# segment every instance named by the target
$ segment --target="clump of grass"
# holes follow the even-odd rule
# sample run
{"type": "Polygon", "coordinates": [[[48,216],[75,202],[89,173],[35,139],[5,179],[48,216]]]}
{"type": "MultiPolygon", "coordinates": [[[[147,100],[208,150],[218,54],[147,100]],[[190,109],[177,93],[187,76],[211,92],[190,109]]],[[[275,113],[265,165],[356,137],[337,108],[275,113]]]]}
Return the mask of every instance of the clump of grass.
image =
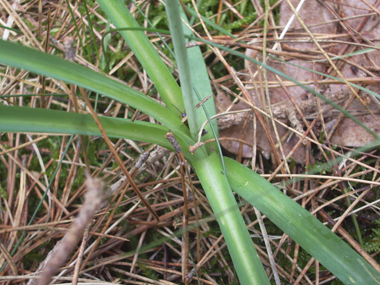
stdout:
{"type": "MultiPolygon", "coordinates": [[[[115,130],[123,131],[122,118],[135,119],[135,126],[142,127],[148,123],[156,123],[157,117],[141,114],[135,108],[91,91],[80,92],[74,87],[49,77],[40,77],[10,67],[2,70],[8,79],[4,84],[3,92],[11,97],[1,97],[2,104],[27,106],[33,108],[43,105],[46,109],[83,113],[87,113],[90,105],[83,98],[88,97],[112,142],[113,147],[129,172],[136,174],[135,181],[145,198],[160,218],[157,224],[147,206],[141,205],[116,161],[115,155],[94,130],[84,143],[76,136],[71,139],[63,135],[45,137],[36,133],[31,139],[23,134],[13,133],[1,134],[1,155],[0,174],[4,191],[0,192],[2,200],[0,217],[3,225],[1,232],[5,252],[10,251],[1,261],[3,280],[22,282],[44,265],[25,258],[46,243],[51,246],[42,251],[45,256],[55,243],[58,254],[53,255],[40,282],[46,284],[62,265],[64,269],[59,274],[56,280],[77,279],[82,282],[118,282],[118,278],[128,282],[141,282],[161,284],[165,282],[190,283],[191,277],[202,284],[237,284],[237,275],[218,224],[208,202],[197,178],[187,164],[184,174],[175,155],[157,146],[136,140],[120,139],[115,130]],[[88,195],[84,192],[90,187],[83,184],[86,158],[89,162],[87,167],[109,185],[107,208],[91,217],[101,201],[90,198],[91,210],[82,216],[88,195]],[[145,151],[152,152],[151,157],[141,171],[135,168],[136,159],[145,151]],[[183,219],[186,202],[189,214],[188,238],[180,239],[184,232],[177,230],[187,224],[183,219]],[[88,239],[71,255],[88,224],[88,239]],[[104,117],[117,117],[121,120],[107,121],[104,117]],[[87,158],[81,149],[81,144],[87,149],[87,158]],[[23,154],[30,156],[21,163],[23,154]],[[183,258],[187,249],[190,257],[183,258]],[[78,220],[72,221],[79,212],[78,220]],[[184,199],[183,190],[189,198],[184,199]],[[63,238],[61,232],[68,232],[63,238]]],[[[38,6],[23,6],[26,13],[14,9],[29,28],[21,27],[9,36],[11,40],[43,50],[47,53],[65,53],[62,43],[71,35],[75,42],[75,61],[99,72],[108,72],[110,76],[161,103],[163,95],[155,89],[153,83],[117,32],[113,32],[102,50],[101,37],[110,27],[103,17],[103,12],[94,2],[80,3],[79,7],[52,5],[49,1],[37,15],[38,6]],[[52,36],[60,42],[51,40],[48,45],[42,45],[52,36]],[[43,25],[37,25],[40,16],[43,25]],[[50,35],[46,26],[50,22],[50,35]]],[[[264,154],[259,152],[251,159],[236,155],[229,155],[267,177],[280,189],[311,211],[322,205],[328,215],[338,219],[347,208],[344,190],[350,184],[362,191],[372,192],[378,198],[376,179],[379,157],[376,149],[372,154],[362,153],[362,157],[348,160],[341,177],[336,175],[337,164],[325,164],[337,156],[344,157],[335,147],[313,138],[313,149],[317,162],[306,167],[292,163],[287,168],[275,159],[267,160],[264,154]],[[302,176],[303,182],[293,178],[313,170],[318,176],[302,176]],[[285,186],[282,179],[290,181],[285,186]]],[[[252,40],[252,35],[263,38],[264,18],[264,3],[231,1],[231,7],[220,5],[218,1],[203,1],[198,10],[207,20],[204,30],[198,18],[194,18],[193,29],[203,37],[209,33],[216,38],[215,43],[231,47],[229,51],[216,49],[212,45],[202,46],[203,55],[208,64],[214,94],[226,93],[231,100],[244,100],[244,89],[240,83],[246,79],[250,71],[244,70],[244,62],[233,50],[244,52],[243,44],[235,41],[234,36],[247,43],[252,40]],[[223,29],[234,34],[224,34],[223,29]]],[[[240,203],[239,207],[266,271],[279,272],[280,283],[292,282],[297,278],[309,282],[335,277],[316,262],[277,226],[263,217],[269,238],[265,238],[264,231],[257,225],[259,218],[249,204],[240,203]],[[265,245],[264,238],[273,253],[273,259],[261,250],[265,245]],[[275,266],[269,267],[270,259],[274,260],[275,266]]],[[[140,6],[155,27],[168,29],[168,24],[162,3],[143,2],[140,6]]],[[[178,75],[173,56],[154,33],[147,32],[155,47],[174,74],[178,75]]],[[[367,228],[372,222],[365,218],[358,228],[365,242],[376,242],[377,232],[370,233],[367,228]]],[[[78,115],[75,127],[90,126],[91,122],[78,115]]],[[[276,26],[268,30],[268,44],[274,44],[276,26]]],[[[145,18],[130,5],[140,25],[144,25],[145,18]]],[[[228,181],[237,190],[245,186],[236,181],[228,181]]],[[[369,198],[361,197],[360,207],[369,205],[369,198]]],[[[182,111],[170,106],[180,121],[182,111]]],[[[269,190],[254,199],[260,201],[269,195],[269,190]]],[[[196,9],[190,1],[184,1],[187,8],[196,9]]],[[[376,250],[376,262],[378,247],[366,246],[367,250],[376,250]]],[[[242,116],[247,126],[254,121],[242,116]]],[[[274,23],[278,23],[279,15],[274,12],[274,23]]],[[[156,130],[163,138],[167,130],[162,128],[160,133],[156,130]]],[[[171,44],[171,38],[163,35],[164,40],[171,44]]],[[[275,88],[276,82],[270,82],[269,89],[275,88]]],[[[358,199],[355,193],[350,193],[351,199],[358,199]]],[[[4,23],[10,15],[3,13],[4,23]]],[[[230,199],[240,201],[237,194],[230,199]]],[[[353,245],[353,237],[345,236],[353,245]]],[[[240,169],[234,176],[238,176],[244,171],[240,169]]],[[[284,80],[286,86],[294,83],[284,80]]],[[[217,172],[224,175],[225,168],[217,172]]]]}

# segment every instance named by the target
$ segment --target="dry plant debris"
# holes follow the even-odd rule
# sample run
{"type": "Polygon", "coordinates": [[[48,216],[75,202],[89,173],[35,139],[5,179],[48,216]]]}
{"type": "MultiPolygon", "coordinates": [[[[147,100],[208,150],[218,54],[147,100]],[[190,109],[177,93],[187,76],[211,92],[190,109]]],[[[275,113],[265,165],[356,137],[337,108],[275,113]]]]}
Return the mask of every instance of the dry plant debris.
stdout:
{"type": "MultiPolygon", "coordinates": [[[[279,28],[270,17],[268,25],[267,53],[279,58],[267,57],[267,64],[318,91],[334,102],[338,103],[376,133],[380,134],[379,98],[353,90],[346,85],[301,68],[306,68],[349,81],[368,88],[378,94],[380,90],[377,86],[380,78],[373,72],[379,65],[380,52],[377,47],[380,37],[380,29],[377,16],[370,14],[371,8],[367,5],[375,5],[375,1],[345,1],[341,4],[321,1],[306,1],[302,4],[298,14],[311,33],[312,39],[296,16],[292,22],[293,13],[289,3],[296,7],[301,1],[281,1],[279,28]],[[332,58],[362,50],[360,43],[376,48],[371,52],[344,58],[332,66],[325,57],[332,58]],[[321,50],[315,45],[314,40],[320,43],[321,50]],[[283,34],[285,25],[290,28],[283,34]]],[[[268,133],[276,146],[276,151],[280,151],[278,137],[282,145],[285,157],[295,147],[307,127],[303,121],[317,119],[317,125],[313,130],[318,136],[322,129],[331,143],[343,146],[357,147],[365,145],[374,140],[373,136],[350,119],[341,115],[339,111],[330,109],[325,102],[299,87],[269,71],[265,80],[262,68],[246,60],[246,67],[250,69],[246,77],[249,83],[242,87],[248,90],[249,96],[243,92],[243,98],[229,110],[240,110],[255,106],[268,113],[268,100],[264,82],[268,81],[270,104],[273,114],[273,119],[264,116],[262,121],[258,120],[252,128],[252,114],[247,113],[237,114],[219,120],[221,135],[244,140],[248,144],[242,145],[237,141],[230,140],[221,142],[230,152],[252,158],[252,146],[253,142],[265,152],[274,152],[273,146],[268,139],[268,133]],[[296,130],[297,137],[285,127],[276,123],[277,135],[275,134],[271,120],[278,120],[296,130]]],[[[247,49],[246,55],[262,62],[263,34],[255,34],[249,43],[256,49],[247,49]]],[[[305,163],[306,147],[301,143],[292,156],[297,163],[305,163]]],[[[219,92],[218,99],[220,111],[231,107],[230,96],[219,92]]]]}
{"type": "MultiPolygon", "coordinates": [[[[233,267],[203,191],[187,165],[179,162],[178,156],[160,147],[124,140],[112,141],[116,150],[141,190],[159,216],[160,223],[156,223],[147,208],[141,204],[111,153],[100,138],[88,138],[90,167],[94,177],[100,177],[106,184],[105,200],[92,201],[94,214],[79,215],[86,207],[82,200],[89,186],[84,183],[83,170],[85,166],[79,137],[26,134],[0,133],[1,224],[0,229],[0,283],[9,284],[34,284],[42,267],[50,273],[46,280],[54,276],[55,283],[80,282],[84,284],[179,284],[187,282],[206,284],[233,284],[236,280],[233,267]],[[59,248],[66,250],[56,263],[49,260],[53,270],[46,269],[47,262],[59,248]],[[190,231],[188,241],[175,235],[188,221],[190,231]],[[35,209],[45,191],[48,197],[32,220],[35,209]],[[184,222],[185,210],[184,190],[187,195],[188,220],[184,222]],[[72,237],[76,240],[69,245],[73,252],[64,245],[72,237]],[[185,256],[190,253],[196,266],[185,256]]],[[[346,198],[357,207],[354,214],[359,219],[365,245],[373,247],[372,256],[377,260],[379,249],[371,231],[379,217],[378,194],[380,157],[377,149],[355,159],[347,155],[342,162],[322,169],[326,175],[303,175],[312,160],[309,140],[316,144],[321,157],[328,161],[344,155],[330,147],[330,143],[346,146],[360,146],[371,140],[370,136],[326,104],[285,79],[279,79],[269,71],[266,80],[262,70],[251,64],[236,70],[229,64],[244,61],[240,59],[227,62],[229,54],[210,47],[205,52],[215,93],[218,110],[223,111],[249,109],[243,113],[230,114],[219,118],[221,141],[227,150],[237,155],[245,163],[281,187],[281,180],[299,176],[305,180],[291,183],[284,191],[312,212],[320,214],[332,225],[342,223],[336,230],[359,251],[364,251],[352,237],[352,222],[346,218],[346,198]],[[269,113],[265,95],[265,82],[268,83],[273,119],[277,120],[278,135],[283,143],[283,155],[279,151],[271,120],[261,112],[269,113]],[[301,164],[292,167],[280,159],[299,144],[292,157],[301,164]],[[330,141],[318,142],[319,132],[324,129],[330,141]],[[271,155],[274,159],[269,167],[262,157],[271,155]],[[218,72],[221,65],[228,71],[222,77],[218,72]],[[255,105],[257,113],[253,116],[252,109],[255,105]],[[267,137],[273,138],[271,146],[267,137]],[[257,146],[263,153],[256,153],[257,146]]],[[[21,32],[0,28],[2,38],[54,54],[66,53],[66,58],[100,72],[99,63],[81,47],[79,39],[89,46],[89,21],[80,1],[14,1],[0,0],[1,23],[21,32]],[[80,28],[80,33],[75,32],[75,21],[80,28]],[[51,23],[49,34],[46,23],[51,23]],[[73,12],[69,14],[68,3],[73,12]]],[[[308,0],[300,9],[299,14],[330,58],[377,45],[379,38],[378,17],[379,1],[324,1],[308,0]]],[[[278,39],[292,15],[287,0],[272,3],[271,8],[280,7],[278,24],[270,13],[266,52],[289,62],[335,76],[337,72],[325,60],[296,18],[283,38],[278,39]]],[[[323,93],[327,98],[346,107],[369,127],[378,132],[378,106],[375,99],[362,92],[358,94],[375,115],[371,116],[345,84],[280,62],[269,56],[268,64],[323,93]]],[[[294,284],[320,284],[336,278],[324,270],[285,235],[272,227],[268,231],[275,261],[281,278],[294,284]]],[[[25,71],[1,66],[1,103],[40,108],[40,97],[4,97],[9,95],[52,94],[75,94],[75,87],[54,79],[38,77],[25,71]]],[[[107,49],[121,57],[112,59],[110,75],[147,94],[153,85],[126,45],[113,34],[115,40],[108,42],[107,49]]],[[[334,61],[346,80],[377,91],[379,54],[375,51],[334,61]]],[[[245,45],[224,36],[212,36],[211,40],[240,50],[255,58],[262,60],[262,50],[264,8],[261,1],[252,0],[258,18],[234,33],[245,45]]],[[[252,234],[264,266],[269,269],[269,258],[260,242],[263,235],[257,225],[257,217],[249,204],[240,208],[252,234]]],[[[123,117],[134,113],[137,120],[149,121],[148,116],[100,96],[98,107],[102,115],[123,117]]],[[[84,100],[52,95],[45,98],[43,107],[75,112],[75,105],[86,113],[84,100]]],[[[98,47],[107,25],[97,4],[88,8],[92,21],[97,23],[94,33],[98,47]]],[[[220,2],[220,12],[242,19],[239,12],[225,0],[220,2]]],[[[141,0],[141,6],[148,15],[155,3],[141,0]]],[[[161,53],[167,65],[172,66],[172,60],[161,53]]],[[[202,35],[206,32],[196,26],[197,31],[202,35]]],[[[295,7],[300,2],[291,0],[295,7]]]]}

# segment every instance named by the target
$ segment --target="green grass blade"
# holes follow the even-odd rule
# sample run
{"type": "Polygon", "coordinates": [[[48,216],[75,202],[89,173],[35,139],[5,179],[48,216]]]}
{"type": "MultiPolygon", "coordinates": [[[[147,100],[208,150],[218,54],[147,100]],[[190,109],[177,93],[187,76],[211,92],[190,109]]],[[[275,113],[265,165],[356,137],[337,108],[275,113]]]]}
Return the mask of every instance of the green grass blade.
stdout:
{"type": "MultiPolygon", "coordinates": [[[[350,53],[339,56],[331,57],[331,60],[335,60],[343,58],[352,57],[356,55],[365,54],[379,49],[380,46],[376,46],[376,49],[370,48],[363,49],[350,53]]],[[[328,60],[326,59],[323,59],[319,60],[315,60],[315,62],[324,62],[328,60]]]]}
{"type": "Polygon", "coordinates": [[[58,57],[16,44],[10,42],[0,41],[0,63],[7,65],[25,69],[40,74],[62,80],[66,82],[86,88],[100,94],[103,94],[122,103],[127,104],[148,114],[174,131],[177,130],[185,134],[189,134],[188,129],[175,114],[164,107],[152,99],[128,86],[83,66],[68,61],[58,57]]]}
{"type": "MultiPolygon", "coordinates": [[[[209,20],[208,18],[201,15],[202,20],[207,24],[211,26],[216,30],[223,34],[227,35],[234,39],[236,39],[236,37],[231,33],[224,29],[218,25],[209,20]]],[[[187,7],[187,11],[194,16],[192,17],[194,18],[198,18],[198,15],[195,10],[194,10],[189,7],[187,7]]]]}
{"type": "MultiPolygon", "coordinates": [[[[174,114],[178,114],[178,112],[175,108],[181,110],[185,110],[181,90],[168,69],[149,40],[146,36],[143,31],[119,31],[122,36],[134,53],[140,63],[146,71],[150,78],[154,83],[161,97],[169,110],[171,110],[174,114]]],[[[140,27],[135,20],[122,0],[115,0],[111,1],[107,0],[97,0],[98,3],[117,28],[136,27],[140,27]]]]}
{"type": "MultiPolygon", "coordinates": [[[[74,11],[72,9],[69,0],[66,0],[66,4],[68,8],[70,14],[73,20],[74,19],[75,19],[74,11]]],[[[85,50],[83,43],[82,38],[83,37],[78,37],[79,44],[83,52],[84,51],[89,48],[87,46],[85,50]]],[[[78,24],[75,20],[74,22],[75,30],[78,35],[81,34],[79,29],[78,24]]],[[[91,60],[91,55],[87,50],[86,54],[88,62],[89,61],[91,60]]],[[[86,35],[85,36],[86,38],[86,35]]]]}
{"type": "Polygon", "coordinates": [[[89,20],[88,22],[91,39],[91,43],[95,51],[97,57],[100,62],[99,48],[98,50],[97,41],[94,32],[94,28],[92,24],[90,13],[89,13],[87,5],[88,5],[86,0],[83,0],[83,7],[84,7],[87,18],[89,20]]]}
{"type": "MultiPolygon", "coordinates": [[[[197,47],[188,48],[187,51],[190,67],[190,71],[192,82],[193,87],[196,97],[197,102],[198,102],[204,99],[208,96],[213,94],[211,85],[205,62],[201,51],[200,47],[196,46],[197,47]],[[198,97],[199,94],[200,100],[198,97]]],[[[215,106],[214,101],[213,95],[209,100],[205,102],[202,106],[196,110],[198,125],[201,126],[207,119],[208,121],[206,111],[210,117],[216,114],[215,106]]],[[[214,138],[214,137],[218,138],[218,127],[216,121],[212,121],[213,126],[216,133],[214,134],[212,129],[210,125],[207,125],[205,129],[208,133],[202,137],[203,141],[214,138]]],[[[193,35],[191,30],[183,22],[182,25],[185,37],[193,35]]],[[[211,143],[206,145],[207,148],[210,152],[217,149],[216,143],[211,143]]],[[[188,23],[185,12],[181,8],[181,16],[184,21],[188,23]]],[[[186,42],[190,41],[186,39],[186,42]]]]}
{"type": "Polygon", "coordinates": [[[111,22],[109,21],[107,21],[106,29],[106,34],[103,39],[102,38],[104,44],[103,47],[102,52],[103,50],[101,57],[101,71],[108,70],[107,61],[105,53],[106,53],[108,47],[108,43],[111,35],[107,33],[110,29],[110,26],[111,22]]]}
{"type": "Polygon", "coordinates": [[[214,213],[216,217],[225,239],[241,284],[261,284],[259,285],[270,284],[256,251],[236,202],[235,198],[232,193],[230,186],[223,171],[220,159],[214,151],[210,156],[204,159],[195,161],[193,165],[201,182],[214,213]]]}
{"type": "MultiPolygon", "coordinates": [[[[275,57],[271,55],[269,55],[270,57],[283,63],[291,65],[301,69],[309,71],[322,76],[325,77],[335,80],[339,81],[343,84],[345,84],[343,80],[339,78],[337,78],[328,74],[324,74],[324,73],[301,66],[283,60],[277,57],[275,57]]],[[[355,88],[359,89],[376,97],[380,99],[380,95],[376,93],[371,90],[360,85],[359,85],[349,82],[350,85],[355,88]]]]}
{"type": "Polygon", "coordinates": [[[186,113],[190,131],[191,137],[196,140],[199,131],[199,127],[195,105],[197,104],[193,91],[189,62],[185,43],[185,39],[182,26],[182,21],[180,16],[179,3],[177,0],[165,0],[170,29],[171,33],[178,70],[186,113]]]}
{"type": "Polygon", "coordinates": [[[357,253],[337,236],[297,203],[285,195],[269,182],[256,173],[231,159],[225,158],[228,180],[230,182],[232,189],[247,201],[266,215],[269,219],[320,262],[324,266],[342,281],[346,284],[380,284],[380,274],[371,266],[357,253]]]}
{"type": "MultiPolygon", "coordinates": [[[[81,114],[47,109],[7,106],[0,106],[0,132],[21,132],[32,133],[36,132],[41,133],[77,134],[93,136],[102,136],[91,115],[81,114]]],[[[103,117],[99,116],[99,119],[108,136],[112,138],[122,138],[158,144],[169,149],[174,150],[172,146],[164,136],[170,130],[166,127],[161,125],[138,121],[132,123],[128,120],[123,118],[103,117]]],[[[202,153],[191,155],[186,146],[190,143],[189,139],[182,140],[182,137],[176,137],[187,160],[191,163],[195,159],[202,158],[202,153]]]]}

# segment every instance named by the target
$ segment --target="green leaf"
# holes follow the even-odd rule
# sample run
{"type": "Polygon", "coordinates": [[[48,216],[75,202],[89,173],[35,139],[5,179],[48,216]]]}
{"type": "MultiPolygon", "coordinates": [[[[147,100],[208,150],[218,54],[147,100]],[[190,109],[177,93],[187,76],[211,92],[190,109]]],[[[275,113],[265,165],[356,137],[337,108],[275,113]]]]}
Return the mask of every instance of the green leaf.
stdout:
{"type": "MultiPolygon", "coordinates": [[[[128,45],[132,50],[140,63],[146,71],[152,81],[155,85],[161,97],[169,110],[171,110],[174,114],[178,113],[175,108],[175,107],[181,110],[185,109],[181,90],[168,69],[161,59],[159,55],[143,31],[131,30],[122,30],[124,31],[119,31],[122,36],[128,45]]],[[[108,1],[110,0],[96,0],[115,26],[117,28],[140,27],[131,14],[124,3],[124,1],[118,0],[108,1]]]]}
{"type": "Polygon", "coordinates": [[[283,231],[320,262],[324,266],[342,281],[346,284],[380,284],[380,274],[349,246],[333,233],[306,210],[297,203],[285,195],[269,182],[256,173],[231,159],[225,158],[228,179],[233,190],[264,214],[283,231]]]}
{"type": "MultiPolygon", "coordinates": [[[[203,58],[203,55],[199,46],[195,46],[187,49],[190,67],[190,71],[192,82],[192,86],[195,92],[200,98],[195,97],[197,103],[200,101],[213,94],[210,80],[205,62],[203,58]]],[[[198,125],[200,126],[208,119],[206,113],[207,112],[210,118],[216,114],[214,99],[213,95],[211,98],[205,102],[202,106],[196,110],[198,125]]],[[[214,137],[214,134],[210,125],[208,124],[205,128],[207,132],[202,138],[203,141],[215,138],[214,137]]],[[[189,27],[183,23],[182,24],[183,28],[185,37],[189,36],[193,36],[193,34],[189,27]]],[[[207,148],[210,152],[217,149],[217,143],[211,143],[206,145],[207,148]]],[[[216,133],[215,136],[217,139],[218,135],[218,131],[217,120],[212,121],[213,127],[216,133]]],[[[181,16],[186,23],[189,24],[185,14],[183,10],[181,10],[181,16]]],[[[185,42],[190,42],[187,38],[185,42]]]]}
{"type": "Polygon", "coordinates": [[[73,63],[58,57],[16,44],[9,42],[0,40],[0,63],[7,65],[25,69],[40,74],[62,80],[69,83],[80,86],[98,93],[103,94],[122,103],[127,104],[148,114],[174,131],[179,130],[185,134],[189,133],[187,128],[176,115],[149,97],[131,88],[126,85],[78,64],[73,63]]]}
{"type": "MultiPolygon", "coordinates": [[[[0,106],[0,132],[24,132],[31,133],[35,132],[42,133],[77,134],[96,136],[102,136],[91,115],[80,114],[46,109],[36,109],[24,107],[4,106],[0,106]]],[[[161,125],[138,121],[131,122],[127,119],[99,116],[100,121],[108,136],[112,138],[125,138],[133,140],[154,143],[173,150],[173,147],[164,136],[170,130],[166,127],[161,125]]],[[[187,140],[183,141],[181,137],[176,137],[187,160],[191,162],[195,159],[199,159],[203,155],[190,154],[187,146],[191,141],[187,140]]]]}
{"type": "Polygon", "coordinates": [[[191,137],[196,140],[199,130],[199,126],[195,107],[196,103],[195,96],[193,92],[190,69],[189,61],[188,59],[184,34],[182,26],[182,21],[180,16],[179,3],[177,0],[165,0],[167,13],[168,18],[169,22],[170,31],[172,35],[172,38],[178,71],[182,90],[186,113],[188,121],[191,137]]]}

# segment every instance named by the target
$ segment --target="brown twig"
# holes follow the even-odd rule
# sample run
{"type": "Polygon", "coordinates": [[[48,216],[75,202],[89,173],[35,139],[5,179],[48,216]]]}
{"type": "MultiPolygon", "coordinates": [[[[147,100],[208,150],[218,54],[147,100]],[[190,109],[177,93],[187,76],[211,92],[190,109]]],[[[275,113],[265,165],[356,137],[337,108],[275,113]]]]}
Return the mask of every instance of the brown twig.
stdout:
{"type": "Polygon", "coordinates": [[[182,243],[183,243],[182,250],[183,254],[182,271],[182,278],[185,282],[185,285],[189,283],[188,279],[186,278],[188,271],[189,247],[189,234],[187,230],[189,221],[188,205],[187,200],[187,193],[186,189],[185,178],[184,167],[186,163],[181,148],[173,134],[169,132],[165,136],[168,140],[173,146],[177,155],[179,160],[181,179],[181,183],[183,191],[184,207],[184,226],[183,231],[184,233],[182,243]]]}

